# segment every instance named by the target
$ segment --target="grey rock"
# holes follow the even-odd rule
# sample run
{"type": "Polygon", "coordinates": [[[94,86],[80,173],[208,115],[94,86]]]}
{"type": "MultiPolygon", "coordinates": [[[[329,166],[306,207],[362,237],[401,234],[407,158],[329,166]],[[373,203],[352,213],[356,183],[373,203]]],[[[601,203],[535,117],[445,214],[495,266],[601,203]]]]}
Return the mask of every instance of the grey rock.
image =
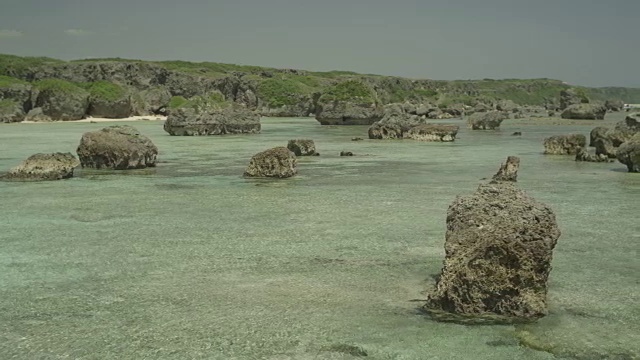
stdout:
{"type": "Polygon", "coordinates": [[[520,162],[520,158],[515,156],[508,156],[508,157],[505,163],[501,165],[501,166],[497,173],[492,177],[491,183],[508,182],[517,182],[517,178],[520,162]]]}
{"type": "Polygon", "coordinates": [[[422,141],[445,142],[454,142],[457,134],[459,130],[459,126],[447,124],[422,124],[411,128],[403,134],[403,138],[422,141]]]}
{"type": "Polygon", "coordinates": [[[78,120],[84,118],[89,106],[89,93],[83,89],[77,88],[72,91],[68,91],[64,89],[53,88],[41,90],[38,94],[35,106],[42,108],[43,113],[54,120],[78,120]]]}
{"type": "Polygon", "coordinates": [[[624,107],[624,103],[622,100],[616,99],[610,99],[605,101],[605,107],[606,107],[608,111],[617,112],[622,111],[623,107],[624,107]]]}
{"type": "Polygon", "coordinates": [[[502,122],[506,119],[508,119],[508,115],[502,112],[498,111],[491,111],[487,112],[475,113],[469,117],[467,121],[468,127],[474,130],[492,130],[499,129],[502,122]]]}
{"type": "Polygon", "coordinates": [[[163,87],[153,87],[146,90],[140,91],[140,97],[142,98],[144,106],[143,112],[147,114],[166,114],[165,110],[171,100],[172,96],[169,90],[163,87]]]}
{"type": "Polygon", "coordinates": [[[74,168],[79,165],[79,161],[70,153],[53,153],[49,154],[39,153],[31,156],[16,167],[10,170],[3,178],[8,180],[31,181],[57,180],[71,178],[74,172],[74,168]]]}
{"type": "Polygon", "coordinates": [[[28,112],[32,107],[32,86],[29,84],[18,83],[14,83],[4,86],[0,86],[0,101],[5,100],[10,100],[18,104],[21,108],[24,113],[28,112]]]}
{"type": "Polygon", "coordinates": [[[0,100],[0,123],[9,123],[22,122],[25,118],[25,113],[22,105],[17,102],[13,100],[0,100]]]}
{"type": "Polygon", "coordinates": [[[368,130],[368,135],[370,139],[401,139],[407,131],[413,127],[426,123],[423,118],[405,112],[403,107],[397,104],[386,105],[384,116],[381,120],[371,125],[368,130]]]}
{"type": "Polygon", "coordinates": [[[106,99],[104,98],[91,96],[89,100],[89,107],[87,111],[89,116],[101,118],[126,118],[132,116],[134,111],[133,106],[132,96],[128,93],[116,99],[106,99]]]}
{"type": "Polygon", "coordinates": [[[244,173],[244,177],[260,177],[283,178],[291,177],[297,174],[297,160],[295,154],[285,147],[277,147],[258,153],[252,157],[248,166],[244,173]]]}
{"type": "Polygon", "coordinates": [[[155,166],[158,152],[157,148],[150,139],[143,135],[135,128],[127,125],[105,127],[101,130],[84,133],[78,146],[77,151],[82,167],[100,169],[107,169],[120,170],[146,168],[155,166]]]}
{"type": "Polygon", "coordinates": [[[373,103],[357,103],[346,101],[333,101],[328,103],[318,104],[316,119],[323,125],[370,125],[377,121],[381,120],[384,115],[384,108],[373,103]]]}
{"type": "Polygon", "coordinates": [[[318,155],[315,145],[314,141],[309,139],[298,139],[294,140],[288,140],[287,148],[291,151],[297,156],[314,156],[318,155]]]}
{"type": "Polygon", "coordinates": [[[353,152],[349,151],[341,151],[340,154],[341,157],[350,156],[354,156],[353,152]]]}
{"type": "Polygon", "coordinates": [[[584,119],[599,120],[603,120],[606,113],[606,108],[603,104],[597,103],[589,103],[587,104],[576,104],[568,106],[562,113],[561,116],[564,119],[584,119]]]}
{"type": "Polygon", "coordinates": [[[560,110],[564,110],[568,108],[573,105],[581,104],[585,103],[589,103],[589,99],[582,94],[580,94],[578,90],[574,88],[570,88],[565,90],[561,91],[560,96],[560,110]]]}
{"type": "Polygon", "coordinates": [[[609,162],[611,161],[607,156],[603,154],[599,154],[599,155],[589,153],[587,149],[583,147],[579,148],[576,154],[575,161],[582,162],[609,162]]]}
{"type": "Polygon", "coordinates": [[[629,172],[640,173],[640,133],[636,133],[633,137],[622,144],[620,146],[617,150],[617,158],[619,162],[626,165],[629,172]]]}
{"type": "Polygon", "coordinates": [[[586,137],[581,134],[570,134],[568,135],[557,135],[549,137],[544,140],[544,154],[555,155],[575,155],[579,149],[586,146],[586,137]]]}
{"type": "Polygon", "coordinates": [[[210,135],[240,134],[243,133],[252,134],[259,133],[261,129],[260,117],[257,113],[242,106],[227,106],[222,108],[214,108],[196,109],[189,107],[176,109],[170,113],[164,124],[164,130],[171,135],[181,136],[210,135]]]}
{"type": "Polygon", "coordinates": [[[592,130],[593,138],[593,143],[596,148],[596,155],[604,154],[611,158],[616,158],[616,149],[625,142],[629,140],[640,131],[640,118],[638,114],[627,115],[624,121],[617,122],[613,129],[609,129],[603,133],[604,130],[595,131],[596,129],[592,130]]]}
{"type": "Polygon", "coordinates": [[[25,118],[24,121],[35,122],[48,122],[52,121],[51,117],[45,115],[42,109],[43,108],[38,107],[32,109],[27,113],[25,118]]]}
{"type": "Polygon", "coordinates": [[[513,112],[517,110],[518,106],[514,101],[510,100],[501,100],[496,103],[496,110],[500,111],[509,112],[513,112]]]}
{"type": "Polygon", "coordinates": [[[609,130],[609,128],[601,126],[598,126],[591,130],[590,135],[589,147],[594,147],[595,145],[596,139],[600,138],[604,138],[609,130]]]}
{"type": "Polygon", "coordinates": [[[537,201],[518,188],[512,180],[516,176],[507,169],[507,181],[495,181],[489,184],[480,185],[476,192],[469,196],[458,196],[447,211],[447,224],[444,265],[434,290],[429,293],[424,309],[437,319],[472,322],[502,321],[533,321],[548,314],[547,303],[548,276],[551,270],[553,251],[561,234],[553,211],[546,205],[537,201]]]}

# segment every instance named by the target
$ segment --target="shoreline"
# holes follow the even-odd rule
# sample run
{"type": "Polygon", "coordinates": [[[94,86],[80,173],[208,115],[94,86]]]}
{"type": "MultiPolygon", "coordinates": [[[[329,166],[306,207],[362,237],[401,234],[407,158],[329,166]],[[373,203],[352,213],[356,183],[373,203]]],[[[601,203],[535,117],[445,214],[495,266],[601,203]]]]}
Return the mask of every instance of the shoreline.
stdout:
{"type": "Polygon", "coordinates": [[[43,122],[41,121],[25,121],[19,122],[16,124],[39,124],[62,123],[92,123],[115,122],[125,122],[148,121],[164,121],[168,118],[165,116],[158,116],[154,115],[152,116],[135,116],[124,118],[95,118],[89,117],[84,119],[76,120],[56,120],[43,122]]]}

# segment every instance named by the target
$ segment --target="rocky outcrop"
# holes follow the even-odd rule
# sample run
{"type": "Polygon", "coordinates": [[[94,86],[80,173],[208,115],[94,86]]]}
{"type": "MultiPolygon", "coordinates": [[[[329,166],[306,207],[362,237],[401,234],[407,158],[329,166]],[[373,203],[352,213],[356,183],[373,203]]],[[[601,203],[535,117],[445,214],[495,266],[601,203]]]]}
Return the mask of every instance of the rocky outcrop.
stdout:
{"type": "Polygon", "coordinates": [[[35,107],[41,107],[44,114],[50,117],[54,120],[78,120],[84,118],[89,105],[89,93],[83,89],[75,85],[57,80],[46,80],[39,84],[39,92],[36,101],[35,107]]]}
{"type": "Polygon", "coordinates": [[[102,96],[91,95],[89,102],[88,115],[101,118],[126,118],[132,116],[134,111],[132,97],[129,93],[124,93],[119,96],[109,98],[102,96]]]}
{"type": "Polygon", "coordinates": [[[617,112],[622,111],[623,107],[624,107],[624,103],[622,100],[616,99],[610,99],[605,102],[605,106],[608,111],[617,112]]]}
{"type": "Polygon", "coordinates": [[[564,90],[560,92],[560,110],[564,110],[568,108],[573,105],[581,104],[585,103],[589,103],[589,99],[580,91],[574,88],[564,90]]]}
{"type": "Polygon", "coordinates": [[[20,80],[2,76],[0,76],[0,105],[3,100],[7,101],[11,101],[17,104],[25,114],[32,106],[32,85],[21,81],[20,80]]]}
{"type": "Polygon", "coordinates": [[[383,118],[370,126],[368,130],[369,139],[402,139],[409,130],[414,127],[425,123],[425,119],[419,116],[408,113],[401,104],[390,104],[385,107],[383,118]]]}
{"type": "Polygon", "coordinates": [[[374,103],[360,103],[348,101],[333,101],[328,103],[322,103],[318,104],[317,112],[315,118],[323,125],[370,125],[382,119],[384,115],[384,108],[374,103]]]}
{"type": "Polygon", "coordinates": [[[517,182],[517,173],[519,169],[520,162],[520,158],[515,156],[508,156],[506,163],[502,164],[498,171],[492,178],[491,183],[510,182],[517,182]]]}
{"type": "Polygon", "coordinates": [[[37,108],[31,109],[26,115],[24,121],[33,122],[48,122],[52,121],[51,117],[45,115],[42,109],[43,108],[37,108]]]}
{"type": "Polygon", "coordinates": [[[605,135],[609,130],[609,128],[601,126],[598,126],[591,130],[590,135],[589,147],[594,147],[595,145],[596,139],[605,137],[605,135]]]}
{"type": "Polygon", "coordinates": [[[293,100],[293,104],[287,104],[276,107],[265,106],[264,103],[260,110],[260,114],[263,116],[274,117],[307,117],[315,113],[316,109],[316,105],[313,96],[299,95],[293,100]]]}
{"type": "Polygon", "coordinates": [[[544,140],[544,154],[555,155],[575,155],[579,149],[586,146],[586,137],[581,134],[571,134],[569,135],[557,135],[549,137],[544,140]]]}
{"type": "Polygon", "coordinates": [[[146,168],[147,167],[155,167],[158,150],[149,138],[141,134],[138,130],[133,127],[125,125],[119,126],[110,126],[97,131],[84,133],[78,146],[77,151],[82,167],[100,169],[107,169],[120,170],[146,168]]]}
{"type": "Polygon", "coordinates": [[[31,156],[24,161],[18,166],[10,170],[4,177],[6,180],[32,181],[57,180],[71,178],[74,172],[74,168],[79,165],[79,161],[70,153],[53,153],[49,154],[39,153],[31,156]]]}
{"type": "Polygon", "coordinates": [[[166,115],[167,113],[166,109],[172,97],[171,93],[168,89],[161,87],[153,87],[146,90],[141,91],[139,94],[143,102],[144,106],[143,112],[150,114],[157,114],[166,115]]]}
{"type": "Polygon", "coordinates": [[[564,119],[571,119],[600,120],[604,119],[606,112],[606,108],[603,104],[595,103],[590,103],[588,104],[579,104],[571,105],[564,110],[560,116],[564,119]]]}
{"type": "Polygon", "coordinates": [[[553,252],[560,234],[554,212],[546,205],[537,201],[515,186],[517,163],[512,157],[490,184],[481,184],[473,195],[457,197],[447,211],[444,266],[433,291],[429,292],[424,309],[437,319],[448,321],[480,322],[497,321],[533,321],[547,314],[547,282],[550,271],[553,252]]]}
{"type": "Polygon", "coordinates": [[[455,141],[456,136],[459,130],[459,126],[447,124],[423,124],[410,128],[403,136],[404,138],[422,141],[443,142],[451,142],[455,141]]]}
{"type": "Polygon", "coordinates": [[[13,100],[0,100],[0,123],[9,123],[20,122],[25,119],[25,113],[23,108],[20,104],[13,100]]]}
{"type": "Polygon", "coordinates": [[[611,158],[616,158],[616,149],[625,142],[629,140],[640,131],[640,119],[638,114],[634,114],[626,117],[625,121],[618,122],[613,129],[609,129],[603,133],[603,130],[592,130],[593,139],[593,143],[596,149],[596,154],[603,154],[611,158]]]}
{"type": "Polygon", "coordinates": [[[607,156],[603,154],[599,154],[599,155],[589,153],[587,149],[585,148],[579,148],[576,154],[575,161],[582,162],[610,162],[610,160],[607,156]]]}
{"type": "Polygon", "coordinates": [[[248,166],[244,173],[244,177],[259,177],[282,178],[286,178],[291,177],[297,174],[297,160],[295,154],[285,147],[277,147],[258,153],[252,157],[248,166]]]}
{"type": "Polygon", "coordinates": [[[164,124],[164,130],[171,135],[181,136],[208,135],[243,134],[255,134],[261,131],[260,117],[257,113],[242,106],[226,106],[224,107],[198,109],[200,108],[186,107],[172,110],[164,124]]]}
{"type": "Polygon", "coordinates": [[[315,156],[320,155],[316,151],[316,149],[314,141],[309,139],[298,139],[294,140],[288,140],[287,148],[291,151],[297,156],[315,156]]]}
{"type": "Polygon", "coordinates": [[[619,162],[627,166],[629,172],[633,172],[636,173],[640,172],[640,132],[635,134],[632,138],[625,142],[617,149],[617,153],[616,155],[619,162]]]}
{"type": "Polygon", "coordinates": [[[515,112],[518,110],[518,106],[514,101],[510,100],[501,100],[497,102],[495,106],[496,110],[506,112],[515,112]]]}
{"type": "Polygon", "coordinates": [[[506,119],[508,119],[508,115],[502,112],[498,111],[490,111],[486,112],[477,112],[468,117],[467,123],[469,128],[476,130],[492,130],[499,129],[502,122],[506,119]]]}

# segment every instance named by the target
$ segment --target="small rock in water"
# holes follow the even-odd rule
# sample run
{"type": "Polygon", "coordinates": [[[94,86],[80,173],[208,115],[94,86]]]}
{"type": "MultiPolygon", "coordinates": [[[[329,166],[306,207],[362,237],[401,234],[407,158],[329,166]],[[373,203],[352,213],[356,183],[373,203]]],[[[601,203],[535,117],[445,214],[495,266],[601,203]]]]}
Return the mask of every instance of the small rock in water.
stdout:
{"type": "Polygon", "coordinates": [[[277,147],[258,153],[251,158],[250,163],[244,173],[244,177],[260,177],[283,178],[291,177],[297,174],[297,160],[295,154],[285,147],[277,147]]]}
{"type": "Polygon", "coordinates": [[[340,154],[340,156],[353,156],[354,154],[352,152],[348,151],[341,151],[340,154]]]}
{"type": "Polygon", "coordinates": [[[354,137],[350,140],[353,141],[361,141],[364,139],[360,137],[354,137]]]}
{"type": "Polygon", "coordinates": [[[511,135],[514,136],[522,136],[522,132],[516,131],[518,132],[515,132],[511,135]]]}

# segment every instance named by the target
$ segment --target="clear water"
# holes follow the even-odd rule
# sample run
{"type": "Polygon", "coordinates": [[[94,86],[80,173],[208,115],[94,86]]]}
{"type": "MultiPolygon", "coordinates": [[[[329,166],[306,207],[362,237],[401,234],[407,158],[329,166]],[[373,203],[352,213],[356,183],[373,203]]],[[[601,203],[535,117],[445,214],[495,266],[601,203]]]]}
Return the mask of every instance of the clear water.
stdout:
{"type": "MultiPolygon", "coordinates": [[[[161,122],[132,122],[161,149],[157,169],[123,172],[78,171],[76,178],[56,182],[0,184],[0,359],[357,359],[353,346],[367,353],[369,359],[640,359],[640,205],[640,175],[627,173],[623,164],[575,163],[571,157],[542,155],[542,139],[553,134],[576,132],[587,134],[594,125],[533,125],[534,121],[505,122],[500,132],[471,132],[463,128],[456,143],[424,143],[408,141],[350,141],[355,136],[366,138],[366,127],[321,127],[314,119],[264,119],[261,135],[213,137],[170,137],[163,132],[161,122]],[[554,209],[563,232],[555,252],[549,292],[550,315],[533,326],[468,326],[434,322],[416,311],[425,292],[442,265],[446,209],[456,195],[472,193],[482,178],[493,175],[507,155],[521,156],[519,186],[554,209]],[[283,180],[246,180],[240,176],[253,153],[286,143],[291,138],[314,138],[321,157],[299,158],[299,177],[283,180]],[[354,151],[355,157],[338,157],[340,150],[354,151]],[[511,137],[512,131],[523,131],[523,137],[511,137]]],[[[108,125],[86,123],[8,124],[0,127],[0,168],[3,172],[35,152],[74,151],[83,132],[108,125]]]]}

